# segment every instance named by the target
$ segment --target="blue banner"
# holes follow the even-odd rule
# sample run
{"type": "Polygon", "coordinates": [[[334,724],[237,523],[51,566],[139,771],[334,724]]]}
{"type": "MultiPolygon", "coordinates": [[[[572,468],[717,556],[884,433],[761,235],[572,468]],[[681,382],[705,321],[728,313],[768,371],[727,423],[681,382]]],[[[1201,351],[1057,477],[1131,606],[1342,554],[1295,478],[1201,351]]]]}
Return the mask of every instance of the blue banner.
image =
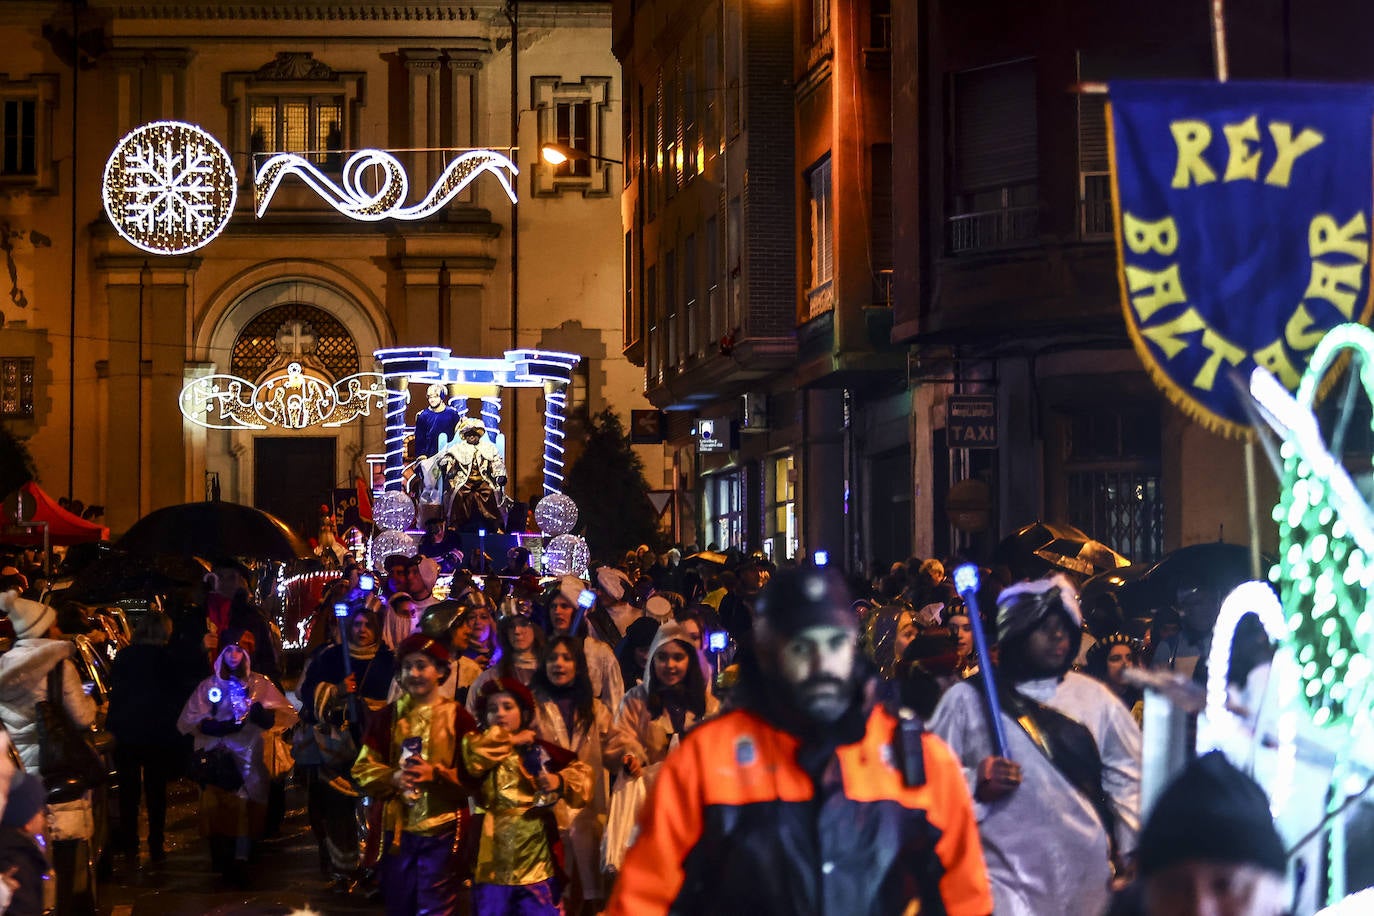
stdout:
{"type": "Polygon", "coordinates": [[[1109,139],[1116,211],[1115,227],[1123,307],[1130,336],[1150,375],[1176,405],[1209,429],[1232,436],[1248,435],[1248,418],[1228,375],[1234,367],[1247,376],[1255,365],[1263,366],[1294,390],[1314,348],[1328,328],[1350,321],[1368,323],[1373,305],[1370,294],[1371,218],[1374,214],[1374,87],[1307,85],[1285,83],[1113,82],[1110,87],[1109,139]]]}

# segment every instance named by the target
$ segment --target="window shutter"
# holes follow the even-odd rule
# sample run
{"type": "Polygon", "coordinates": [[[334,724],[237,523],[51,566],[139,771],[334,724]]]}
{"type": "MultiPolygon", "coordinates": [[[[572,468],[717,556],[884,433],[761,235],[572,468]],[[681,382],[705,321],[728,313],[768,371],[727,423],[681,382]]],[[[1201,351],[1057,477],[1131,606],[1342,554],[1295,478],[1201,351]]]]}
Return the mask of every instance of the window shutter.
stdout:
{"type": "Polygon", "coordinates": [[[967,192],[1033,182],[1038,175],[1035,79],[1034,60],[1025,60],[956,73],[954,79],[954,124],[956,183],[959,191],[967,192]]]}
{"type": "Polygon", "coordinates": [[[1092,95],[1080,93],[1078,97],[1078,111],[1079,115],[1078,134],[1080,171],[1086,173],[1109,171],[1106,117],[1107,96],[1099,94],[1092,95]]]}

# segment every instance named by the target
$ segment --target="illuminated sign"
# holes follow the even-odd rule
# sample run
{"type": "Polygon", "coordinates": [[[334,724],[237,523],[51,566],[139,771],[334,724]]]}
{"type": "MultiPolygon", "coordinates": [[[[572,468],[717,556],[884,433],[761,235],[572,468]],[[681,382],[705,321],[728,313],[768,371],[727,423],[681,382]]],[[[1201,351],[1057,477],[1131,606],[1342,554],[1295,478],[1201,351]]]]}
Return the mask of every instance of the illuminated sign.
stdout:
{"type": "Polygon", "coordinates": [[[101,191],[106,212],[118,234],[137,248],[155,254],[178,255],[199,249],[219,235],[235,209],[237,177],[229,155],[213,136],[195,125],[173,121],[159,121],[137,128],[120,140],[106,164],[101,191]]]}
{"type": "MultiPolygon", "coordinates": [[[[119,235],[140,250],[163,255],[186,254],[205,246],[224,230],[236,205],[238,177],[229,154],[213,136],[197,125],[177,121],[158,121],[139,127],[122,138],[107,161],[102,184],[102,197],[107,215],[119,235]]],[[[456,153],[421,200],[409,205],[410,182],[402,163],[389,151],[365,148],[349,155],[338,182],[300,153],[269,153],[255,175],[255,214],[261,218],[282,182],[294,174],[339,213],[355,220],[373,222],[388,219],[415,221],[437,213],[484,173],[495,177],[513,204],[518,199],[511,179],[520,172],[507,155],[491,150],[418,150],[413,152],[456,153]]]]}
{"type": "Polygon", "coordinates": [[[179,397],[179,408],[187,420],[210,429],[302,429],[316,426],[337,427],[385,406],[386,395],[381,374],[367,372],[351,375],[335,383],[303,367],[297,362],[291,362],[283,373],[276,374],[256,385],[250,381],[233,375],[217,374],[195,379],[184,386],[179,397]]]}

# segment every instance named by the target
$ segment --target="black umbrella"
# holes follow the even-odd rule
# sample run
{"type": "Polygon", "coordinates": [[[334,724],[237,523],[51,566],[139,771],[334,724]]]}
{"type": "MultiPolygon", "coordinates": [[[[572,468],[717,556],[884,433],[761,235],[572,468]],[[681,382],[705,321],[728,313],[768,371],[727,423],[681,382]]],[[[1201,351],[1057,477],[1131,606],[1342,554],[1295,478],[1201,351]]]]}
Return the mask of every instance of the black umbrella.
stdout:
{"type": "MultiPolygon", "coordinates": [[[[1249,547],[1217,541],[1187,546],[1169,553],[1143,575],[1126,584],[1122,589],[1123,597],[1131,603],[1152,610],[1173,605],[1181,592],[1204,589],[1213,592],[1218,601],[1239,584],[1252,579],[1251,558],[1249,547]]],[[[1272,558],[1262,558],[1261,571],[1262,577],[1272,563],[1272,558]]]]}
{"type": "Polygon", "coordinates": [[[994,553],[995,562],[1010,567],[1015,579],[1034,578],[1055,569],[1067,570],[1085,576],[1091,576],[1104,571],[1126,566],[1129,561],[1104,544],[1072,525],[1035,522],[1020,529],[1000,542],[994,553]]]}
{"type": "Polygon", "coordinates": [[[116,546],[130,553],[187,555],[218,558],[235,557],[288,561],[313,555],[309,545],[277,517],[258,509],[233,503],[215,501],[176,505],[156,510],[134,524],[116,546]]]}
{"type": "Polygon", "coordinates": [[[168,554],[143,555],[112,551],[89,563],[76,574],[71,584],[63,593],[64,597],[83,602],[111,602],[126,598],[164,594],[198,586],[206,572],[210,571],[210,562],[195,556],[168,554]]]}

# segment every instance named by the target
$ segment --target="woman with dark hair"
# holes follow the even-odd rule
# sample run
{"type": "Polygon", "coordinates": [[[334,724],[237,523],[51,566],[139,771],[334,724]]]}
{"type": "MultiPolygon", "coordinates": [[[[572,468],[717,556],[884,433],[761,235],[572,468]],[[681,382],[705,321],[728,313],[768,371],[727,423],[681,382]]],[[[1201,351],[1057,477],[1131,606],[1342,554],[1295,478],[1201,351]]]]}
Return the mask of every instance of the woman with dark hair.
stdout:
{"type": "Polygon", "coordinates": [[[534,728],[538,737],[572,752],[591,769],[592,779],[589,803],[577,809],[560,800],[554,812],[563,838],[569,884],[565,898],[569,915],[597,912],[606,896],[601,874],[599,855],[603,826],[608,807],[606,768],[622,757],[625,741],[615,738],[610,710],[594,696],[582,639],[567,635],[555,635],[546,646],[532,684],[537,710],[534,728]]]}
{"type": "Polygon", "coordinates": [[[502,678],[515,679],[525,686],[529,685],[538,666],[544,643],[544,632],[526,614],[512,614],[500,619],[496,629],[499,655],[495,663],[480,674],[469,689],[466,705],[470,713],[479,719],[477,699],[482,689],[488,682],[502,678]]]}
{"type": "Polygon", "coordinates": [[[595,593],[588,590],[586,582],[576,576],[562,576],[544,593],[540,605],[543,615],[542,622],[550,639],[556,635],[570,635],[579,638],[586,656],[586,669],[596,697],[610,710],[617,709],[624,694],[623,677],[613,649],[599,639],[585,640],[589,630],[585,612],[595,606],[595,593]],[[584,596],[591,596],[591,603],[578,607],[584,596]]]}
{"type": "Polygon", "coordinates": [[[1127,707],[1138,725],[1143,724],[1143,694],[1141,690],[1126,683],[1124,676],[1126,669],[1139,666],[1139,658],[1135,640],[1126,633],[1114,632],[1103,637],[1087,652],[1085,672],[1105,684],[1127,707]]]}
{"type": "Polygon", "coordinates": [[[615,724],[627,744],[621,762],[632,776],[639,775],[643,768],[662,761],[685,733],[699,722],[717,712],[719,704],[707,689],[706,679],[695,648],[683,631],[681,625],[674,621],[659,627],[651,644],[643,682],[627,693],[616,716],[615,724]]]}
{"type": "Polygon", "coordinates": [[[660,627],[658,621],[651,617],[646,616],[635,619],[627,629],[624,636],[615,648],[615,655],[620,667],[623,685],[626,690],[638,685],[643,679],[650,656],[649,650],[660,627]]]}

